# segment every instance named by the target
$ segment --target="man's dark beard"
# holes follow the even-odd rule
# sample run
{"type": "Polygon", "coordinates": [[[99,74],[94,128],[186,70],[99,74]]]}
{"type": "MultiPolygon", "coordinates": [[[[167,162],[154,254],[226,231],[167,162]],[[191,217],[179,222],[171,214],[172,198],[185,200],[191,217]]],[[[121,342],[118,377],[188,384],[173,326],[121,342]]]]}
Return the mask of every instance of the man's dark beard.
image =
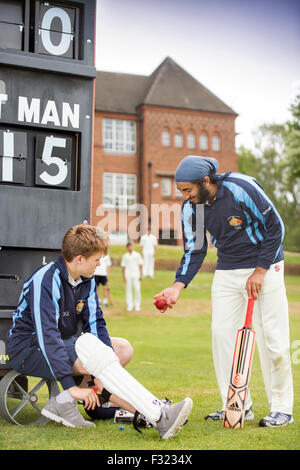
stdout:
{"type": "Polygon", "coordinates": [[[202,204],[204,204],[210,200],[210,195],[209,191],[205,188],[204,189],[204,184],[203,182],[199,182],[198,185],[198,192],[197,196],[198,200],[197,203],[202,204]]]}

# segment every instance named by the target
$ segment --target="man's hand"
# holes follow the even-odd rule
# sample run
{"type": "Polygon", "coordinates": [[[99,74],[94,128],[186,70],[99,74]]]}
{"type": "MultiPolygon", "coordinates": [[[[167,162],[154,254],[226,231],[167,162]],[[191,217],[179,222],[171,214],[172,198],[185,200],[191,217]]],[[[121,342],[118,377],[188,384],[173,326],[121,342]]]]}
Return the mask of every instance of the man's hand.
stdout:
{"type": "Polygon", "coordinates": [[[69,387],[68,391],[72,397],[76,400],[80,400],[84,402],[84,408],[94,410],[96,406],[100,406],[100,404],[98,396],[94,391],[93,389],[87,388],[81,388],[77,386],[74,386],[70,388],[69,387]]]}
{"type": "Polygon", "coordinates": [[[181,291],[185,286],[186,285],[180,282],[175,282],[173,286],[169,288],[164,289],[164,290],[152,297],[156,300],[161,297],[164,297],[166,301],[167,305],[166,306],[161,312],[165,312],[167,308],[172,308],[172,307],[177,301],[180,295],[181,291]]]}
{"type": "Polygon", "coordinates": [[[258,266],[257,266],[252,274],[248,279],[246,284],[246,288],[248,296],[248,298],[250,298],[252,293],[256,301],[258,294],[263,284],[265,275],[267,271],[268,270],[258,266]]]}

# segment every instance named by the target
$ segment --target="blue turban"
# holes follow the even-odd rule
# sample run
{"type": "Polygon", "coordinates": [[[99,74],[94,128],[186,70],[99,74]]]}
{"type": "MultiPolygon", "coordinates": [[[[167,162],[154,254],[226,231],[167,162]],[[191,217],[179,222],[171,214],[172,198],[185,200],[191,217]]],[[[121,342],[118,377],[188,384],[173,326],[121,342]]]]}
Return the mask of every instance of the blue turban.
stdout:
{"type": "Polygon", "coordinates": [[[181,162],[177,168],[175,174],[175,182],[189,182],[198,181],[202,179],[207,176],[214,176],[218,168],[218,162],[216,159],[212,158],[196,156],[186,156],[181,162]]]}

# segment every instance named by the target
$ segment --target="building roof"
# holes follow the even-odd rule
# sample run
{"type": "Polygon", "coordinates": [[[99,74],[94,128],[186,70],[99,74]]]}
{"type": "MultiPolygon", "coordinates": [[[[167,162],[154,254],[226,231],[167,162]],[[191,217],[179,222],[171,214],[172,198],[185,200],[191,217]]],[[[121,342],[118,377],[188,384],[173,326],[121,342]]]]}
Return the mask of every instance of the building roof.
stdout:
{"type": "Polygon", "coordinates": [[[96,111],[102,111],[132,114],[136,114],[138,106],[145,104],[149,105],[170,107],[202,111],[232,114],[236,114],[234,111],[175,62],[171,58],[167,57],[153,72],[150,76],[100,71],[97,71],[95,105],[96,111]]]}

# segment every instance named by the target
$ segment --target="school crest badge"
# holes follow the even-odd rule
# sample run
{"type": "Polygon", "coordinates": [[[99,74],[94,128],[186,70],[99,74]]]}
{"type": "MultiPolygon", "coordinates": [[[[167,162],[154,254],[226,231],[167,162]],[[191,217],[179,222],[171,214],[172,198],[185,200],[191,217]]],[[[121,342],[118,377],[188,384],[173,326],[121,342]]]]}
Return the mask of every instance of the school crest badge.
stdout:
{"type": "Polygon", "coordinates": [[[79,300],[77,304],[76,305],[76,311],[77,313],[81,313],[85,304],[83,300],[79,300]]]}
{"type": "Polygon", "coordinates": [[[228,220],[230,226],[236,229],[237,228],[241,228],[241,226],[243,222],[243,220],[239,218],[234,216],[230,216],[227,220],[228,220]]]}

